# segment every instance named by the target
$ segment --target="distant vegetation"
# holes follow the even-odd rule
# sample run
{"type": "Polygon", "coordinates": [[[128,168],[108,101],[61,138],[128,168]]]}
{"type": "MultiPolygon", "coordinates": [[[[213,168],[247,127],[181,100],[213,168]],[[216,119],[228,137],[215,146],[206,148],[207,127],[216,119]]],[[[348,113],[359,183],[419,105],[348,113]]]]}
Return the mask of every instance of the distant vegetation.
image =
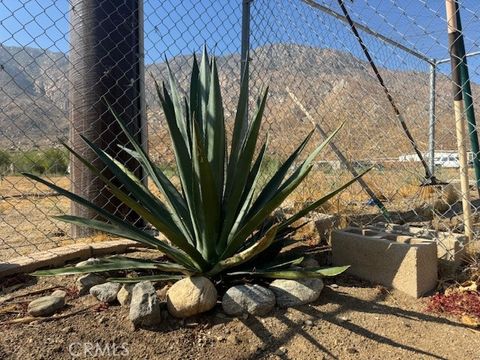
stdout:
{"type": "Polygon", "coordinates": [[[0,174],[5,175],[9,174],[14,175],[24,172],[33,173],[43,175],[65,175],[68,171],[69,158],[67,153],[63,149],[51,148],[46,149],[40,149],[24,151],[12,151],[0,150],[0,174]]]}

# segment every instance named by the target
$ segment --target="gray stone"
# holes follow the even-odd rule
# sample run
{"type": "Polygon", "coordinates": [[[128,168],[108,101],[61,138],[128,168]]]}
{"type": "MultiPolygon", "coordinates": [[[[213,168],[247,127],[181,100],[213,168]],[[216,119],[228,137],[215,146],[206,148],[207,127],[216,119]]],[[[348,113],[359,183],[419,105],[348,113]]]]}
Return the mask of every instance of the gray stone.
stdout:
{"type": "Polygon", "coordinates": [[[275,296],[272,291],[256,284],[254,285],[240,285],[229,288],[222,299],[222,307],[226,314],[236,316],[247,313],[249,314],[262,316],[265,315],[275,307],[275,296]]]}
{"type": "Polygon", "coordinates": [[[134,285],[135,284],[124,284],[117,294],[117,299],[119,303],[123,306],[127,306],[130,304],[132,292],[134,285]]]}
{"type": "Polygon", "coordinates": [[[33,316],[49,316],[53,314],[57,311],[64,307],[65,303],[64,298],[56,296],[45,296],[40,298],[36,299],[29,303],[28,308],[28,313],[33,316]]]}
{"type": "Polygon", "coordinates": [[[171,315],[178,318],[184,318],[205,312],[211,310],[215,305],[217,301],[217,292],[215,287],[209,279],[200,276],[198,277],[188,277],[177,282],[167,291],[167,307],[171,315]]]}
{"type": "Polygon", "coordinates": [[[79,295],[84,295],[89,293],[90,288],[96,285],[102,284],[106,282],[106,279],[102,276],[92,273],[81,276],[81,277],[78,278],[76,282],[78,291],[79,290],[79,295]]]}
{"type": "Polygon", "coordinates": [[[323,281],[317,278],[310,278],[308,279],[292,280],[278,279],[273,281],[270,286],[270,289],[275,293],[277,305],[280,307],[290,307],[302,305],[313,302],[313,301],[317,300],[324,286],[323,281]]]}
{"type": "Polygon", "coordinates": [[[117,295],[121,287],[120,283],[107,282],[107,283],[96,285],[90,288],[90,294],[92,295],[100,301],[108,303],[112,303],[117,299],[117,295]]]}
{"type": "Polygon", "coordinates": [[[160,303],[156,294],[156,292],[151,282],[147,281],[139,282],[133,287],[130,305],[129,318],[136,327],[149,326],[158,325],[161,321],[161,316],[160,303]]]}

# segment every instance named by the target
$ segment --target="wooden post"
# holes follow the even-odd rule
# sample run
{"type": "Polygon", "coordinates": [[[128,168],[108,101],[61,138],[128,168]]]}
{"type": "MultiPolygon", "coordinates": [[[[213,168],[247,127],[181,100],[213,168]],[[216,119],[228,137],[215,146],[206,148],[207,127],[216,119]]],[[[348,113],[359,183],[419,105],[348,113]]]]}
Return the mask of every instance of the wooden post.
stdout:
{"type": "MultiPolygon", "coordinates": [[[[139,6],[142,0],[107,1],[101,0],[71,0],[71,48],[69,53],[70,67],[69,79],[70,83],[69,95],[70,101],[69,119],[71,124],[70,139],[73,148],[96,166],[102,166],[98,158],[86,146],[79,135],[85,136],[123,163],[141,177],[142,175],[137,162],[119,149],[118,144],[127,144],[127,140],[101,97],[104,97],[127,124],[131,132],[142,144],[142,101],[141,96],[143,49],[141,49],[141,31],[139,6]]],[[[71,158],[71,170],[72,190],[77,194],[132,223],[140,224],[140,218],[104,188],[103,183],[76,159],[71,158]]],[[[89,218],[95,218],[95,213],[72,202],[71,211],[73,215],[89,218]]],[[[72,226],[72,237],[81,237],[93,235],[90,229],[72,226]]]]}
{"type": "Polygon", "coordinates": [[[456,5],[456,0],[446,0],[446,11],[448,27],[448,35],[452,74],[452,87],[454,102],[454,106],[456,129],[457,145],[460,167],[460,177],[465,234],[469,242],[473,240],[472,217],[470,203],[470,194],[468,174],[468,162],[466,146],[465,115],[465,110],[463,98],[463,93],[460,70],[460,61],[461,61],[458,41],[460,33],[457,28],[456,5]]]}

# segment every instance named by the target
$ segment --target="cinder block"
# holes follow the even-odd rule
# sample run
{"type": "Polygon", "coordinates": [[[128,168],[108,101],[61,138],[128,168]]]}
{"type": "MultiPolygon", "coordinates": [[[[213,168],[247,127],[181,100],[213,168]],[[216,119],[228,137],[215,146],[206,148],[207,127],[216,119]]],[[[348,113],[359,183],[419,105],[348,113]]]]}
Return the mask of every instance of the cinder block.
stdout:
{"type": "Polygon", "coordinates": [[[332,242],[333,264],[338,265],[351,265],[348,272],[360,278],[394,288],[414,297],[419,297],[435,289],[438,280],[437,271],[437,247],[434,241],[427,239],[421,239],[409,236],[380,232],[370,229],[349,228],[342,230],[333,230],[332,235],[332,242]]]}
{"type": "Polygon", "coordinates": [[[398,234],[409,235],[418,238],[433,240],[437,243],[437,253],[440,264],[441,270],[454,271],[462,262],[465,255],[465,244],[466,238],[463,234],[459,234],[451,232],[438,231],[415,226],[386,223],[378,223],[368,227],[372,229],[385,232],[398,234]]]}

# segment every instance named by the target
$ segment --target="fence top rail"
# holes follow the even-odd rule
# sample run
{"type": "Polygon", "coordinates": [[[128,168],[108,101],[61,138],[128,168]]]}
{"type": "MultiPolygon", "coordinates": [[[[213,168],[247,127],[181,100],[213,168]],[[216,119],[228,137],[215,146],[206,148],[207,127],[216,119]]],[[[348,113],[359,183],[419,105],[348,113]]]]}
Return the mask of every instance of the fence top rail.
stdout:
{"type": "MultiPolygon", "coordinates": [[[[357,22],[353,21],[354,25],[359,29],[379,39],[388,44],[396,47],[432,65],[436,64],[435,63],[435,59],[430,58],[424,54],[410,48],[364,25],[357,22]]],[[[300,0],[308,5],[325,13],[338,19],[339,20],[348,24],[348,21],[345,16],[325,6],[320,4],[313,0],[300,0]]]]}
{"type": "MultiPolygon", "coordinates": [[[[451,58],[447,58],[439,60],[434,64],[438,65],[446,63],[449,63],[451,60],[451,58]]],[[[472,52],[465,54],[465,57],[469,57],[476,56],[480,55],[480,51],[476,51],[472,52]]]]}

